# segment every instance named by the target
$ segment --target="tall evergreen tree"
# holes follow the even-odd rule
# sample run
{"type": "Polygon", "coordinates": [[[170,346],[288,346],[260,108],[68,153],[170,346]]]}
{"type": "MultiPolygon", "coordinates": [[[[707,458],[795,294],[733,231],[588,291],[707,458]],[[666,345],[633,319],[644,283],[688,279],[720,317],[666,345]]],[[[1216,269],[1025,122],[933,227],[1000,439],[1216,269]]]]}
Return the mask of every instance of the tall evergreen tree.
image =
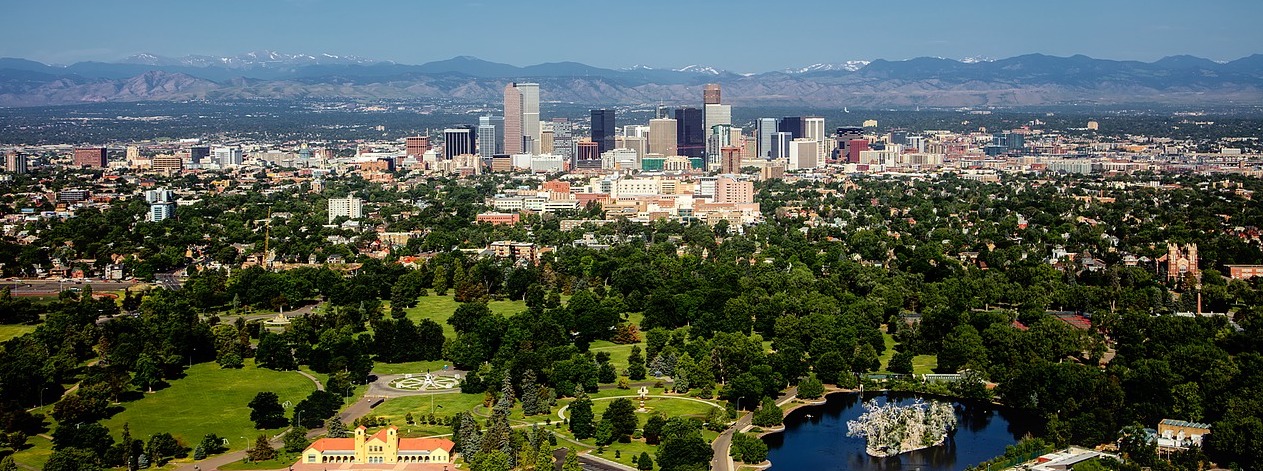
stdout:
{"type": "Polygon", "coordinates": [[[639,345],[634,345],[629,355],[628,360],[627,376],[632,380],[644,380],[646,377],[646,369],[644,357],[642,355],[639,345]]]}
{"type": "Polygon", "coordinates": [[[569,420],[569,429],[579,441],[590,437],[595,433],[594,414],[592,408],[592,401],[587,395],[580,392],[578,398],[570,404],[568,411],[570,415],[569,420]]]}

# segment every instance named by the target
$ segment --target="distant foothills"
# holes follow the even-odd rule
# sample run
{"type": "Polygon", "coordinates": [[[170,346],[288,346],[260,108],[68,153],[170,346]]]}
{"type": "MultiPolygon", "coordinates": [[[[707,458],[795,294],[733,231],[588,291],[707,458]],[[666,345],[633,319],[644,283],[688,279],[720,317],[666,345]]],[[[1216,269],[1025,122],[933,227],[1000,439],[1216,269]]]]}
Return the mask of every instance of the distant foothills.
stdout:
{"type": "Polygon", "coordinates": [[[1032,54],[997,60],[925,58],[896,61],[879,60],[818,64],[790,70],[740,74],[699,65],[670,70],[638,66],[626,69],[605,69],[574,62],[555,62],[521,67],[464,56],[414,66],[346,56],[287,54],[264,51],[232,57],[191,56],[171,59],[143,53],[117,62],[81,62],[66,66],[54,66],[24,59],[0,58],[0,108],[104,102],[269,99],[442,100],[476,103],[500,102],[504,85],[511,80],[539,82],[542,101],[600,105],[695,102],[704,83],[722,83],[725,101],[744,106],[857,107],[1008,107],[1081,104],[1102,105],[1263,106],[1263,54],[1222,63],[1191,56],[1170,56],[1154,62],[1103,60],[1080,55],[1065,57],[1032,54]]]}

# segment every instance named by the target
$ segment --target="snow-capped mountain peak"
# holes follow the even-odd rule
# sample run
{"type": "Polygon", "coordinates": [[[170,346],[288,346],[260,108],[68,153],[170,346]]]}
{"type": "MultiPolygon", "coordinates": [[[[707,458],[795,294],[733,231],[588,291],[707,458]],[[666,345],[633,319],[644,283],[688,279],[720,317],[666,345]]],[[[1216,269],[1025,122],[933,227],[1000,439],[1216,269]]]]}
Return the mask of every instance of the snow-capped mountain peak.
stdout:
{"type": "Polygon", "coordinates": [[[783,72],[793,74],[824,71],[845,71],[854,72],[868,65],[871,61],[863,60],[849,60],[841,63],[819,63],[810,65],[805,67],[787,69],[783,72]]]}
{"type": "Polygon", "coordinates": [[[986,62],[994,62],[995,59],[989,57],[983,56],[969,56],[971,57],[966,57],[960,60],[960,62],[967,64],[981,63],[986,62]]]}
{"type": "Polygon", "coordinates": [[[374,64],[382,61],[368,59],[352,56],[323,53],[316,55],[300,53],[292,54],[261,49],[234,56],[221,56],[191,55],[175,58],[146,53],[137,54],[122,60],[123,63],[157,66],[219,67],[236,68],[319,65],[374,64]]]}
{"type": "Polygon", "coordinates": [[[711,75],[719,75],[723,72],[715,68],[707,66],[694,64],[695,65],[690,65],[677,69],[672,69],[677,72],[687,72],[711,75]]]}

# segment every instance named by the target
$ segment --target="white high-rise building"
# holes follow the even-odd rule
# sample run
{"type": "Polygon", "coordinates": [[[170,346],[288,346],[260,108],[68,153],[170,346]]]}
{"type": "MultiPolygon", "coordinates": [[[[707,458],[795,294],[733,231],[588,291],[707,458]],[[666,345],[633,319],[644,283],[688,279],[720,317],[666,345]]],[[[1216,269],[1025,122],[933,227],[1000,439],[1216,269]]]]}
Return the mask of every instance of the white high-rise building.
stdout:
{"type": "Polygon", "coordinates": [[[788,162],[786,169],[790,171],[796,170],[815,169],[818,165],[818,155],[819,143],[813,140],[805,138],[798,138],[790,142],[788,162]]]}
{"type": "MultiPolygon", "coordinates": [[[[778,122],[777,118],[759,118],[757,122],[757,147],[758,157],[764,159],[775,158],[779,156],[774,154],[773,138],[778,131],[778,122]]],[[[786,155],[779,155],[780,158],[786,155]]]]}
{"type": "Polygon", "coordinates": [[[150,205],[150,211],[148,216],[148,220],[154,222],[159,222],[174,216],[176,205],[173,192],[159,188],[160,189],[148,190],[145,193],[145,199],[150,205]]]}
{"type": "Polygon", "coordinates": [[[337,218],[341,216],[345,216],[352,220],[362,218],[362,200],[352,195],[345,198],[330,198],[328,201],[328,220],[330,224],[337,218]]]}
{"type": "Polygon", "coordinates": [[[719,125],[731,125],[731,105],[723,104],[704,104],[704,129],[710,130],[719,125]]]}
{"type": "Polygon", "coordinates": [[[767,149],[768,153],[766,158],[771,159],[784,159],[790,157],[791,141],[793,140],[792,133],[788,132],[774,132],[771,136],[769,147],[767,149]]]}
{"type": "Polygon", "coordinates": [[[541,134],[539,90],[539,83],[520,83],[516,85],[522,96],[522,135],[525,141],[529,142],[531,147],[523,150],[528,153],[538,153],[541,140],[541,134]]]}
{"type": "Polygon", "coordinates": [[[504,135],[504,118],[500,116],[483,116],[479,118],[479,125],[477,131],[477,150],[479,155],[485,159],[489,159],[495,155],[504,153],[503,145],[504,135]]]}
{"type": "Polygon", "coordinates": [[[821,156],[827,155],[825,142],[831,140],[826,133],[825,122],[823,117],[803,117],[803,137],[814,141],[818,143],[816,155],[821,156]]]}
{"type": "Polygon", "coordinates": [[[241,149],[236,147],[230,147],[222,146],[212,148],[212,155],[215,162],[221,166],[234,166],[241,165],[243,161],[243,154],[241,149]]]}

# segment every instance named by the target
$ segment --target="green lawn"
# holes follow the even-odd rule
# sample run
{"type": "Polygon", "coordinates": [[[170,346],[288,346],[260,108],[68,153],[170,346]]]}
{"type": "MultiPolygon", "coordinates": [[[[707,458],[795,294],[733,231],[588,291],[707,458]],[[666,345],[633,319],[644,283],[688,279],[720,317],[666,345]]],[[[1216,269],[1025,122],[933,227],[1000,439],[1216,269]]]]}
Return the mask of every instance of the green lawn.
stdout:
{"type": "MultiPolygon", "coordinates": [[[[642,452],[647,452],[655,461],[655,469],[657,469],[656,458],[656,445],[648,445],[643,440],[633,440],[628,443],[622,443],[616,442],[606,447],[602,453],[597,453],[595,443],[592,439],[582,441],[590,451],[590,454],[626,465],[635,467],[631,460],[635,457],[639,457],[642,452]]],[[[550,429],[557,434],[572,439],[573,437],[565,426],[550,429]]],[[[703,429],[703,437],[709,444],[717,437],[718,433],[703,429]]],[[[557,445],[565,447],[576,447],[573,443],[560,439],[557,445]]],[[[642,421],[642,426],[645,418],[641,413],[642,421]]]]}
{"type": "Polygon", "coordinates": [[[39,436],[33,436],[28,439],[28,448],[13,454],[14,461],[20,465],[24,465],[34,469],[42,469],[51,455],[52,451],[52,444],[49,440],[39,436]]]}
{"type": "Polygon", "coordinates": [[[249,463],[244,461],[238,461],[221,466],[218,469],[226,471],[235,470],[274,470],[285,469],[297,462],[300,457],[301,453],[289,454],[282,449],[278,451],[277,459],[266,461],[249,463]]]}
{"type": "Polygon", "coordinates": [[[295,372],[282,372],[254,367],[253,359],[247,359],[243,369],[222,369],[214,363],[198,364],[187,370],[185,378],[172,381],[170,386],[150,394],[139,400],[124,404],[125,410],[104,422],[114,435],[120,434],[124,423],[128,423],[133,436],[143,438],[155,433],[169,432],[190,446],[195,445],[206,433],[214,433],[229,440],[230,450],[246,449],[260,433],[276,434],[278,430],[258,431],[249,419],[248,403],[258,392],[267,391],[276,392],[282,402],[298,403],[316,388],[311,381],[295,372]]]}
{"type": "Polygon", "coordinates": [[[404,421],[406,414],[412,413],[414,418],[431,413],[431,405],[433,400],[433,409],[436,416],[450,417],[460,412],[469,411],[482,404],[484,394],[444,394],[400,397],[389,399],[374,409],[370,414],[385,418],[393,425],[400,427],[401,432],[406,436],[426,436],[446,434],[451,433],[451,428],[445,425],[432,425],[420,424],[408,426],[404,421]]]}
{"type": "MultiPolygon", "coordinates": [[[[933,369],[937,367],[937,357],[934,355],[919,355],[913,357],[913,374],[926,374],[933,373],[933,369]]],[[[876,373],[891,373],[888,369],[889,363],[895,352],[896,342],[891,334],[883,333],[886,349],[880,356],[881,368],[876,373]]]]}
{"type": "MultiPolygon", "coordinates": [[[[443,327],[445,335],[450,339],[455,337],[454,329],[446,322],[460,304],[454,300],[452,295],[442,296],[432,295],[420,297],[417,306],[405,310],[407,317],[414,322],[419,322],[424,319],[429,319],[438,323],[443,327]]],[[[527,310],[524,301],[490,301],[488,306],[492,312],[509,316],[527,310]]]]}
{"type": "Polygon", "coordinates": [[[5,324],[0,326],[0,342],[15,338],[35,330],[36,326],[35,325],[15,324],[5,324]]]}
{"type": "Polygon", "coordinates": [[[373,372],[381,375],[400,374],[421,374],[427,372],[435,372],[439,375],[445,365],[451,367],[451,362],[443,360],[437,360],[435,361],[420,361],[397,363],[388,363],[376,362],[373,367],[373,372]]]}
{"type": "MultiPolygon", "coordinates": [[[[641,356],[645,355],[646,344],[643,342],[636,344],[617,344],[607,341],[602,340],[594,342],[589,346],[589,350],[594,353],[599,352],[605,352],[611,354],[611,363],[615,368],[618,375],[623,375],[624,370],[628,367],[628,359],[633,345],[639,345],[641,349],[641,356]]],[[[646,366],[653,359],[645,358],[646,366]]]]}
{"type": "MultiPolygon", "coordinates": [[[[642,427],[652,413],[662,412],[668,417],[689,417],[704,418],[712,406],[690,400],[649,397],[645,401],[645,407],[650,412],[636,414],[641,420],[642,427]]],[[[593,401],[593,412],[598,420],[614,399],[605,399],[593,401]]],[[[630,398],[635,406],[639,407],[639,399],[630,398]]]]}

